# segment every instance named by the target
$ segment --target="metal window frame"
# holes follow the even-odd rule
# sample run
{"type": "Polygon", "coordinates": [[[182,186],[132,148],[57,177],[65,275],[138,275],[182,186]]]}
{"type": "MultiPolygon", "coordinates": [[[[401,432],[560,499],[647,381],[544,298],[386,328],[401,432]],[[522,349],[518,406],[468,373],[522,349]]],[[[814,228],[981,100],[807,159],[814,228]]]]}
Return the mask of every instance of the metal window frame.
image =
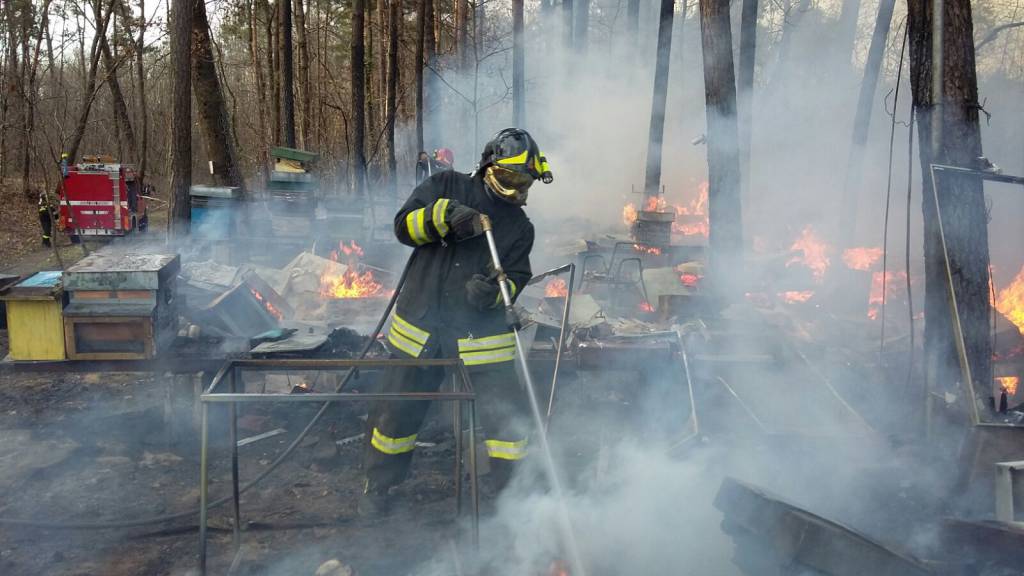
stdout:
{"type": "Polygon", "coordinates": [[[209,386],[200,396],[201,411],[199,557],[199,571],[201,575],[207,574],[207,544],[209,497],[209,409],[211,404],[228,403],[230,424],[232,499],[233,520],[232,537],[233,554],[228,573],[233,573],[237,569],[241,559],[241,523],[237,431],[237,403],[279,403],[397,401],[441,401],[454,402],[453,425],[455,432],[455,460],[454,465],[456,516],[462,516],[461,458],[463,452],[461,428],[464,404],[468,414],[468,460],[470,491],[472,540],[474,547],[479,547],[479,498],[476,456],[476,396],[466,367],[460,359],[397,359],[375,360],[335,359],[233,359],[224,363],[209,386]],[[344,369],[355,370],[373,370],[388,367],[444,367],[450,369],[455,386],[453,392],[349,393],[344,392],[296,394],[240,393],[237,389],[242,371],[266,371],[297,370],[318,371],[344,369]],[[218,391],[227,380],[228,392],[218,391]]]}
{"type": "MultiPolygon", "coordinates": [[[[952,329],[961,371],[961,378],[967,386],[970,396],[970,412],[971,422],[974,426],[1016,428],[1021,426],[1011,423],[983,422],[978,411],[978,398],[975,388],[969,359],[966,352],[966,344],[959,312],[956,293],[944,229],[942,211],[937,188],[937,173],[944,173],[976,177],[982,180],[1024,186],[1024,177],[1008,175],[988,171],[941,164],[930,164],[930,170],[932,195],[935,205],[943,258],[946,273],[947,295],[952,314],[952,329]]],[[[926,379],[926,417],[930,421],[932,398],[931,384],[926,379]]]]}

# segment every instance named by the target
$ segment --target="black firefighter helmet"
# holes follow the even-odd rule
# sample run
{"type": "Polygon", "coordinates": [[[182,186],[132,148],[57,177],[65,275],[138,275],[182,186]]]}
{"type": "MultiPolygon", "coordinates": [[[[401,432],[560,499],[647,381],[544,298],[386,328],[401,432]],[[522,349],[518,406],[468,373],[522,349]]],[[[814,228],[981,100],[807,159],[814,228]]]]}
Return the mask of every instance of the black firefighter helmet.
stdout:
{"type": "Polygon", "coordinates": [[[551,183],[553,177],[546,159],[539,149],[537,144],[527,131],[516,128],[506,128],[497,133],[493,139],[485,145],[478,170],[482,171],[483,177],[487,190],[499,199],[517,205],[525,205],[529,189],[535,180],[540,179],[545,183],[551,183]]]}

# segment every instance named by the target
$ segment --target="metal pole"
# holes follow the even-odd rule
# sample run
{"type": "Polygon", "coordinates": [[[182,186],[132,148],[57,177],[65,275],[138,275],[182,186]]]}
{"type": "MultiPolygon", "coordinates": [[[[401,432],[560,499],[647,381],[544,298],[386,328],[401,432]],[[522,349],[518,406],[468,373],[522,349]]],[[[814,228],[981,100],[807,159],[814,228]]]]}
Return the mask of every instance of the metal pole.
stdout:
{"type": "MultiPolygon", "coordinates": [[[[463,456],[462,417],[462,401],[453,401],[453,430],[455,437],[455,449],[454,478],[455,486],[456,516],[461,518],[462,512],[462,468],[461,464],[463,456]]],[[[451,379],[454,392],[456,386],[462,387],[458,383],[458,379],[453,371],[451,379]]]]}
{"type": "MultiPolygon", "coordinates": [[[[240,548],[240,505],[239,482],[239,472],[237,435],[237,404],[233,402],[229,404],[229,408],[231,456],[232,491],[234,520],[233,533],[233,542],[236,554],[240,548]]],[[[232,368],[230,379],[230,389],[233,394],[237,391],[237,384],[239,377],[239,368],[232,368]]]]}
{"type": "Polygon", "coordinates": [[[472,538],[474,549],[479,553],[479,499],[477,466],[476,425],[476,413],[475,400],[468,401],[469,431],[469,461],[470,483],[470,495],[473,515],[472,522],[472,538]]]}
{"type": "Polygon", "coordinates": [[[199,553],[199,568],[200,576],[206,576],[207,538],[208,478],[208,414],[209,408],[207,404],[203,403],[201,421],[200,482],[200,508],[199,531],[200,548],[199,553]]]}
{"type": "Polygon", "coordinates": [[[565,337],[569,320],[572,297],[574,287],[575,269],[575,263],[569,263],[569,282],[563,310],[561,326],[558,343],[558,348],[555,359],[554,370],[547,409],[545,416],[545,431],[550,426],[550,422],[553,412],[553,408],[556,395],[557,382],[562,355],[565,343],[565,337]]]}

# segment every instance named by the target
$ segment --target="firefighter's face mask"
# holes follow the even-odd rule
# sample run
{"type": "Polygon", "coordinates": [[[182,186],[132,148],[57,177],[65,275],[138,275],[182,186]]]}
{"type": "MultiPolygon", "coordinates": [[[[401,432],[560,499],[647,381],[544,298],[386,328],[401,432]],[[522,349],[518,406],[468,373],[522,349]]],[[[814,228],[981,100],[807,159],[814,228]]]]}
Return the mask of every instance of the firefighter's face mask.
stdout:
{"type": "Polygon", "coordinates": [[[488,188],[495,196],[504,201],[519,206],[525,205],[528,195],[528,190],[535,180],[531,175],[495,165],[491,165],[486,168],[484,175],[484,181],[488,188]]]}

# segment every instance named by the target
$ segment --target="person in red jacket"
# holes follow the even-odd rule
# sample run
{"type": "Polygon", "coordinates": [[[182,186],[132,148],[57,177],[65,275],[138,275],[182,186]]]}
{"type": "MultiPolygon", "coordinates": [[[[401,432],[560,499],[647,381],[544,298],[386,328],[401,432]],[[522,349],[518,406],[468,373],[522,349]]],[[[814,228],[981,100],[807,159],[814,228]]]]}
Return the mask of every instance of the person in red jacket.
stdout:
{"type": "MultiPolygon", "coordinates": [[[[534,180],[552,181],[551,172],[535,141],[524,129],[503,129],[485,147],[478,167],[471,175],[448,170],[437,172],[419,184],[395,216],[395,234],[399,241],[414,248],[405,285],[400,295],[386,336],[391,358],[461,358],[469,371],[475,389],[492,474],[500,488],[507,482],[516,463],[526,456],[530,428],[528,399],[514,372],[515,338],[507,324],[496,277],[481,226],[480,214],[490,217],[500,257],[514,298],[531,277],[530,257],[535,231],[523,208],[534,180]]],[[[366,484],[358,509],[361,515],[377,515],[386,504],[388,490],[406,478],[419,430],[429,406],[426,402],[383,402],[373,405],[368,422],[368,444],[365,462],[366,484]]],[[[443,368],[389,367],[382,372],[378,385],[381,392],[436,391],[445,377],[443,368]]]]}

